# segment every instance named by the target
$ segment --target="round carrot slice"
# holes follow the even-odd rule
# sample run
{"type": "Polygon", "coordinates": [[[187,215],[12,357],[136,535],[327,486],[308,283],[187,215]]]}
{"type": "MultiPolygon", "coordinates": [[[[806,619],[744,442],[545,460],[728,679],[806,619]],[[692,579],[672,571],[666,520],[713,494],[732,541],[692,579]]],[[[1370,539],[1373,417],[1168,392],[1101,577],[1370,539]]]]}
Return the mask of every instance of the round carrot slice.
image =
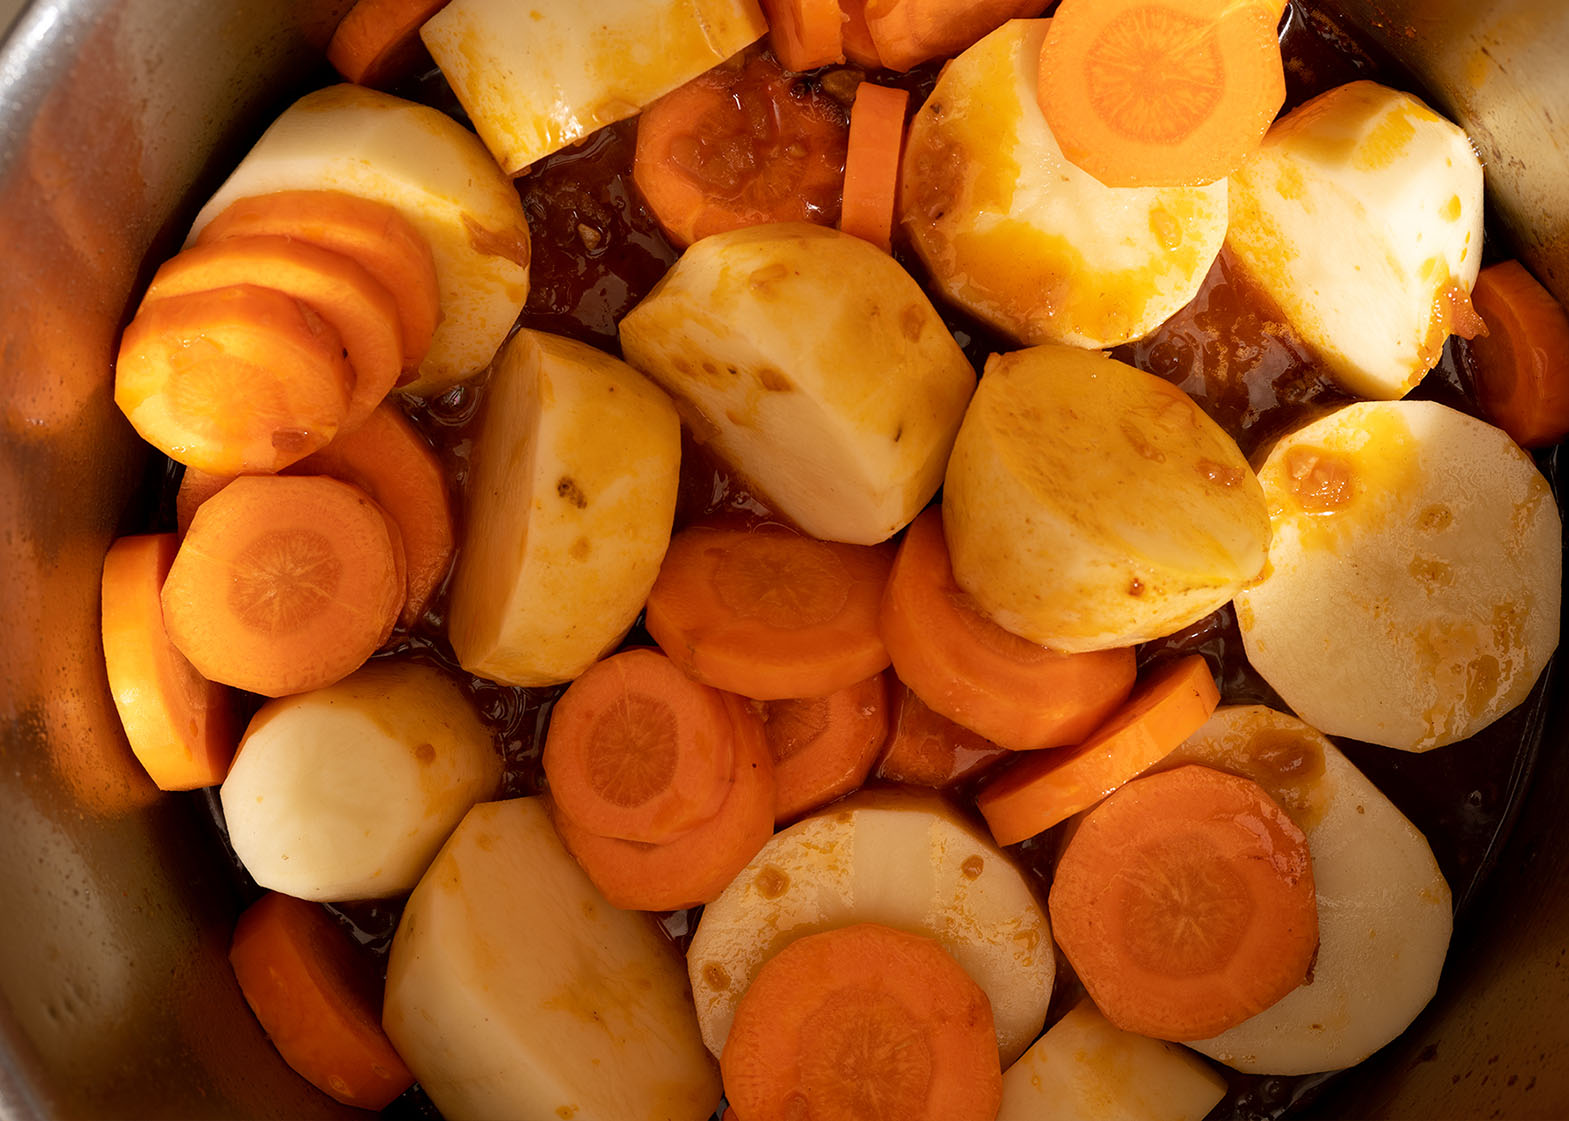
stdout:
{"type": "Polygon", "coordinates": [[[784,1121],[804,1117],[860,1121],[994,1119],[1001,1104],[1002,1080],[990,1001],[963,969],[936,941],[878,924],[864,923],[799,938],[764,963],[739,1003],[720,1059],[725,1092],[739,1115],[751,1121],[784,1121]]]}
{"type": "Polygon", "coordinates": [[[563,813],[580,825],[604,836],[649,843],[671,841],[713,817],[730,790],[734,764],[732,720],[719,691],[691,680],[660,651],[633,648],[595,663],[570,685],[554,707],[543,751],[543,765],[553,798],[563,813]]]}
{"type": "Polygon", "coordinates": [[[421,58],[420,27],[447,4],[447,0],[358,0],[338,25],[326,49],[327,61],[349,81],[360,85],[380,88],[411,72],[421,58]]]}
{"type": "Polygon", "coordinates": [[[1096,1004],[1111,1022],[1130,1032],[1176,1041],[1210,1038],[1261,1011],[1304,982],[1318,946],[1318,923],[1312,866],[1304,834],[1262,788],[1248,779],[1198,765],[1187,765],[1129,782],[1086,816],[1062,855],[1048,898],[1054,936],[1096,1004]]]}
{"type": "Polygon", "coordinates": [[[1550,445],[1569,435],[1569,313],[1517,260],[1507,260],[1481,270],[1471,294],[1473,307],[1487,325],[1487,332],[1472,339],[1469,345],[1475,362],[1478,401],[1486,417],[1526,448],[1550,445]]]}
{"type": "Polygon", "coordinates": [[[838,0],[760,0],[769,26],[769,42],[776,56],[786,69],[797,72],[815,69],[844,59],[842,27],[845,21],[838,0]]]}
{"type": "Polygon", "coordinates": [[[942,789],[979,775],[1014,754],[930,709],[908,686],[896,680],[889,737],[876,768],[876,776],[886,781],[942,789]]]}
{"type": "Polygon", "coordinates": [[[776,823],[785,823],[858,788],[865,780],[888,735],[889,720],[884,676],[879,674],[824,696],[773,701],[762,704],[765,736],[774,762],[776,789],[776,823]]]}

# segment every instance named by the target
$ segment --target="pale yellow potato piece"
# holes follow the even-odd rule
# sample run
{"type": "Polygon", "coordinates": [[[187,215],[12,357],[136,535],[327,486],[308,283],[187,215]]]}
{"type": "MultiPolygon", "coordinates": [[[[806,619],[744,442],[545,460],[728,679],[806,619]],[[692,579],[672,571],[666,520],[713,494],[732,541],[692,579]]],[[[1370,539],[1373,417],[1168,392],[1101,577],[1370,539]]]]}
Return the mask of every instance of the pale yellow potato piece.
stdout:
{"type": "Polygon", "coordinates": [[[401,918],[388,961],[383,1023],[389,1037],[443,1116],[452,1121],[503,1118],[567,1118],[573,1121],[704,1121],[721,1100],[718,1071],[699,1036],[679,953],[644,914],[619,910],[607,903],[563,846],[540,799],[526,798],[477,805],[464,819],[411,896],[401,918]]]}
{"type": "Polygon", "coordinates": [[[865,791],[803,820],[775,835],[702,915],[686,959],[704,1041],[715,1056],[721,1053],[738,1004],[762,964],[797,937],[863,922],[873,922],[933,938],[954,957],[990,999],[1003,1066],[1021,1054],[1042,1028],[1054,980],[1055,958],[1047,917],[1025,877],[993,842],[934,793],[865,791]]]}
{"type": "Polygon", "coordinates": [[[303,899],[330,901],[391,897],[411,889],[470,805],[495,795],[501,776],[501,758],[491,735],[455,683],[434,667],[412,662],[373,662],[332,686],[267,702],[251,721],[220,792],[230,843],[258,885],[303,899]]]}
{"type": "Polygon", "coordinates": [[[1202,1060],[1178,1045],[1127,1032],[1110,1024],[1087,996],[1050,1028],[1024,1055],[1003,1073],[1003,1097],[996,1121],[1201,1121],[1225,1095],[1226,1081],[1202,1060]]]}
{"type": "Polygon", "coordinates": [[[914,518],[938,489],[951,444],[976,380],[973,370],[920,287],[891,257],[857,237],[807,223],[786,223],[748,228],[704,238],[690,247],[655,289],[619,325],[626,360],[670,390],[694,435],[759,491],[771,508],[819,539],[870,545],[885,540],[914,518]]]}
{"type": "Polygon", "coordinates": [[[1312,859],[1320,942],[1311,978],[1274,1005],[1212,1039],[1188,1042],[1188,1046],[1246,1073],[1296,1075],[1340,1069],[1359,1062],[1402,1033],[1435,993],[1452,931],[1450,890],[1424,837],[1324,735],[1291,716],[1260,706],[1224,706],[1156,769],[1196,763],[1247,777],[1262,786],[1304,832],[1312,859]]]}
{"type": "Polygon", "coordinates": [[[680,432],[676,411],[665,393],[628,365],[580,342],[524,329],[510,341],[494,367],[468,484],[464,535],[451,587],[447,632],[461,665],[471,673],[514,685],[537,686],[572,680],[619,643],[642,609],[670,540],[679,480],[680,432]]]}
{"type": "Polygon", "coordinates": [[[287,190],[334,190],[393,205],[429,242],[436,267],[442,315],[415,381],[398,388],[420,396],[439,392],[486,367],[505,338],[528,296],[530,236],[518,193],[473,134],[440,111],[359,86],[338,85],[310,93],[282,112],[199,213],[189,235],[190,241],[225,208],[239,199],[287,190]]]}
{"type": "Polygon", "coordinates": [[[1469,737],[1524,700],[1558,642],[1562,572],[1562,529],[1554,498],[1530,457],[1500,430],[1435,402],[1402,401],[1353,403],[1277,441],[1260,470],[1274,531],[1266,577],[1236,597],[1237,615],[1249,660],[1299,717],[1324,732],[1404,750],[1423,751],[1469,737]]]}
{"type": "Polygon", "coordinates": [[[1067,347],[1043,346],[990,358],[953,449],[944,486],[944,527],[956,580],[998,624],[1018,635],[1068,653],[1124,646],[1169,634],[1222,606],[1263,567],[1270,526],[1262,490],[1235,443],[1180,388],[1103,355],[1067,347]]]}
{"type": "Polygon", "coordinates": [[[1436,363],[1459,315],[1466,316],[1481,257],[1483,229],[1483,169],[1465,133],[1412,96],[1364,80],[1329,90],[1272,125],[1259,152],[1232,178],[1228,246],[1245,273],[1277,303],[1289,323],[1349,392],[1368,399],[1403,397],[1436,363]]]}
{"type": "Polygon", "coordinates": [[[1204,187],[1108,188],[1064,158],[1035,100],[1039,54],[1048,20],[1016,20],[996,30],[946,66],[932,94],[912,119],[903,157],[898,208],[900,220],[939,289],[956,304],[1024,344],[1053,342],[1092,348],[1112,346],[1145,336],[1193,298],[1221,247],[1227,227],[1227,182],[1223,179],[1204,187]]]}
{"type": "Polygon", "coordinates": [[[500,167],[510,175],[519,174],[533,162],[609,124],[633,115],[654,100],[717,65],[766,33],[767,23],[754,0],[471,0],[454,0],[423,25],[420,35],[500,167]]]}

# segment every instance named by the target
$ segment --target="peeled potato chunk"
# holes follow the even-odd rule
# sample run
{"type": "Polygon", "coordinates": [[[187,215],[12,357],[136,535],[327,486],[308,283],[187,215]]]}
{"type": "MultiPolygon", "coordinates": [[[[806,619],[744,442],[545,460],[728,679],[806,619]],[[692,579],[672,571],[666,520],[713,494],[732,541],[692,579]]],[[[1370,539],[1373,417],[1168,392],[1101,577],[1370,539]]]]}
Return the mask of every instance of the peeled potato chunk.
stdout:
{"type": "Polygon", "coordinates": [[[1558,643],[1562,584],[1562,529],[1554,498],[1534,463],[1503,431],[1435,402],[1403,401],[1353,403],[1278,440],[1259,473],[1270,507],[1273,536],[1265,578],[1236,596],[1237,616],[1249,661],[1300,717],[1323,732],[1409,751],[1422,751],[1467,738],[1524,700],[1558,643]]]}
{"type": "Polygon", "coordinates": [[[1222,606],[1263,567],[1269,532],[1268,512],[1257,480],[1234,442],[1176,386],[1100,354],[1066,347],[1044,346],[990,358],[949,460],[944,490],[944,526],[956,580],[989,616],[1010,632],[1067,653],[1134,645],[1172,632],[1222,606]]]}
{"type": "Polygon", "coordinates": [[[230,840],[237,855],[259,885],[299,898],[326,901],[390,897],[410,890],[454,827],[473,803],[492,796],[501,778],[501,761],[492,737],[455,684],[434,667],[412,662],[375,662],[331,686],[267,702],[252,719],[220,792],[230,840]]]}
{"type": "Polygon", "coordinates": [[[1450,891],[1423,836],[1325,736],[1294,718],[1260,705],[1219,708],[1209,722],[1159,765],[1160,770],[1193,762],[1244,776],[1262,786],[1305,833],[1313,865],[1320,943],[1310,980],[1267,1009],[1210,1039],[1190,1042],[1186,1045],[1248,1074],[1298,1075],[1344,1068],[1361,1061],[1401,1033],[1435,994],[1452,929],[1450,891]]]}
{"type": "Polygon", "coordinates": [[[1365,80],[1329,90],[1275,122],[1258,152],[1232,179],[1228,247],[1245,273],[1277,303],[1288,322],[1348,392],[1370,399],[1403,397],[1437,363],[1448,335],[1458,330],[1470,336],[1477,322],[1469,297],[1480,263],[1483,228],[1483,169],[1465,133],[1412,96],[1365,80]]]}
{"type": "Polygon", "coordinates": [[[722,1052],[738,1003],[762,964],[790,942],[809,934],[866,921],[933,938],[958,961],[990,998],[1002,1063],[1006,1066],[1024,1051],[1043,1025],[1054,979],[1055,960],[1048,920],[1026,879],[999,848],[935,794],[883,790],[855,795],[776,834],[703,914],[686,958],[704,1042],[716,1056],[722,1052]]]}
{"type": "Polygon", "coordinates": [[[1226,180],[1200,187],[1114,188],[1104,185],[1064,158],[1037,104],[1039,55],[1049,20],[1012,20],[947,64],[932,94],[912,120],[903,158],[898,216],[939,289],[956,304],[1024,344],[1055,342],[1091,348],[1110,347],[1145,336],[1193,298],[1221,247],[1228,223],[1226,180]]]}
{"type": "Polygon", "coordinates": [[[913,519],[937,490],[953,438],[975,383],[974,371],[919,286],[890,256],[859,238],[807,222],[748,227],[704,238],[692,245],[659,284],[619,325],[625,358],[671,392],[694,435],[759,491],[773,509],[816,538],[860,544],[881,543],[913,519]]]}
{"type": "Polygon", "coordinates": [[[656,577],[671,534],[679,478],[680,432],[676,410],[661,390],[624,363],[580,342],[524,329],[510,341],[494,367],[468,485],[466,527],[451,590],[448,633],[461,665],[470,672],[513,685],[537,686],[572,680],[618,643],[635,620],[656,577]]]}
{"type": "Polygon", "coordinates": [[[197,216],[187,241],[193,241],[208,223],[238,199],[288,190],[334,190],[393,205],[429,243],[435,263],[442,316],[416,378],[399,389],[421,395],[438,392],[484,368],[501,345],[527,298],[530,254],[529,233],[518,192],[472,133],[438,110],[356,85],[337,85],[309,93],[280,114],[197,216]]]}
{"type": "Polygon", "coordinates": [[[406,903],[388,960],[383,1027],[447,1121],[499,1118],[567,1118],[573,1121],[704,1121],[720,1101],[719,1074],[698,1033],[679,953],[647,916],[609,906],[564,848],[539,797],[480,804],[468,813],[406,903]]]}

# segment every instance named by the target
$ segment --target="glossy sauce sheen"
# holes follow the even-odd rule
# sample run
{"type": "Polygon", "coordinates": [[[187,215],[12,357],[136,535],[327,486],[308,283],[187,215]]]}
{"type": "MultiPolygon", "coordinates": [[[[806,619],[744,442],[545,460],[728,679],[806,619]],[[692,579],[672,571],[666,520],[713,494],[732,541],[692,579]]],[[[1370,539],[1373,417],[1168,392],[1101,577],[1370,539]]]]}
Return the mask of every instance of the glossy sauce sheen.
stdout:
{"type": "MultiPolygon", "coordinates": [[[[531,292],[520,325],[567,335],[619,354],[615,325],[654,285],[677,256],[640,200],[629,175],[637,130],[634,119],[605,128],[577,146],[548,158],[518,182],[533,238],[531,292]]],[[[1115,356],[1180,385],[1256,459],[1272,438],[1345,399],[1317,370],[1271,308],[1238,279],[1224,253],[1193,302],[1146,339],[1116,349],[1115,356]]],[[[1453,892],[1461,922],[1506,833],[1542,734],[1551,668],[1525,703],[1472,740],[1418,756],[1339,740],[1341,747],[1427,837],[1453,892]]],[[[399,632],[384,655],[434,661],[458,678],[497,737],[505,756],[502,797],[529,795],[543,789],[540,756],[549,711],[561,690],[505,687],[461,672],[444,637],[445,588],[425,617],[408,632],[399,632]]],[[[1289,108],[1322,89],[1366,76],[1409,90],[1413,84],[1387,63],[1375,60],[1331,20],[1294,2],[1288,9],[1283,37],[1289,108]]],[[[1179,633],[1141,648],[1140,667],[1184,653],[1204,653],[1222,686],[1223,702],[1284,705],[1247,663],[1233,612],[1228,606],[1179,633]]],[[[776,519],[762,503],[685,435],[677,526],[708,521],[755,525],[776,519]]],[[[462,492],[484,388],[484,375],[408,410],[444,457],[456,496],[462,492]]],[[[1277,1117],[1310,1098],[1330,1075],[1282,1078],[1237,1075],[1222,1068],[1232,1087],[1212,1118],[1277,1117]]],[[[401,908],[401,899],[332,907],[368,952],[384,960],[401,908]]],[[[1412,396],[1436,399],[1472,413],[1465,343],[1451,339],[1440,363],[1412,396]]],[[[987,355],[1013,345],[938,301],[939,311],[979,371],[987,355]]],[[[1057,838],[1050,832],[1012,850],[1046,894],[1057,838]]],[[[398,92],[464,117],[439,74],[431,72],[398,92]]],[[[939,66],[929,63],[905,75],[879,75],[877,81],[911,90],[913,110],[930,93],[939,66]]],[[[842,70],[800,79],[811,96],[849,96],[856,75],[842,70]]],[[[437,1116],[417,1086],[387,1109],[387,1116],[437,1116]]],[[[684,949],[699,913],[694,911],[661,916],[666,931],[684,949]]],[[[1051,1016],[1065,1012],[1080,991],[1065,968],[1060,974],[1051,1016]]],[[[167,471],[160,520],[172,525],[172,489],[179,472],[167,471]]],[[[922,267],[896,233],[895,256],[920,280],[922,267]]],[[[216,832],[226,842],[215,790],[203,795],[216,832]]],[[[1558,491],[1558,456],[1550,451],[1538,460],[1558,491]]],[[[230,853],[243,896],[260,894],[230,853]]],[[[628,642],[651,641],[636,627],[628,642]]]]}

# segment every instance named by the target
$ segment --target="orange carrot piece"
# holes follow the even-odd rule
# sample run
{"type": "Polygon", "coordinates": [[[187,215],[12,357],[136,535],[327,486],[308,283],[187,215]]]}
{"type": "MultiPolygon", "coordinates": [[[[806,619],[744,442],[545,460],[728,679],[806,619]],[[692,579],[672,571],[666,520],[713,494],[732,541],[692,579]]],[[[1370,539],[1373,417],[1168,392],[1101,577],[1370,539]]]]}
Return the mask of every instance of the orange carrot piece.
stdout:
{"type": "Polygon", "coordinates": [[[1137,688],[1125,706],[1077,747],[1031,753],[1009,766],[980,792],[976,803],[999,845],[1011,845],[1034,835],[1091,806],[1169,754],[1205,723],[1219,702],[1219,691],[1202,655],[1192,655],[1162,667],[1137,688]]]}
{"type": "Polygon", "coordinates": [[[158,788],[177,791],[213,785],[223,781],[238,742],[239,730],[229,690],[203,678],[167,638],[159,595],[179,544],[175,533],[122,537],[111,546],[105,559],[102,576],[102,638],[109,684],[129,745],[158,788]]]}
{"type": "Polygon", "coordinates": [[[198,508],[207,500],[227,486],[236,476],[215,474],[192,467],[187,467],[182,474],[175,501],[177,535],[183,539],[198,508]]]}
{"type": "Polygon", "coordinates": [[[889,737],[876,771],[877,777],[889,781],[942,789],[982,773],[1013,754],[974,732],[931,710],[909,687],[899,681],[889,737]]]}
{"type": "Polygon", "coordinates": [[[1046,5],[1040,0],[864,0],[864,11],[869,33],[882,65],[895,71],[905,71],[920,63],[937,57],[955,55],[1011,19],[1038,15],[1046,5]]]}
{"type": "Polygon", "coordinates": [[[1475,363],[1477,397],[1485,415],[1524,448],[1552,445],[1569,435],[1569,313],[1518,261],[1508,260],[1482,269],[1471,293],[1473,307],[1487,325],[1486,334],[1471,339],[1470,347],[1475,363]]]}
{"type": "Polygon", "coordinates": [[[162,592],[164,618],[171,640],[205,677],[270,697],[301,692],[336,682],[359,666],[386,640],[405,598],[389,518],[362,490],[326,476],[240,476],[200,507],[174,561],[162,592]]]}
{"type": "Polygon", "coordinates": [[[768,222],[812,221],[827,225],[836,221],[844,170],[847,124],[842,107],[832,97],[815,89],[796,93],[797,80],[766,55],[752,54],[739,63],[718,66],[649,105],[639,119],[632,178],[670,240],[683,247],[710,234],[768,222]]]}
{"type": "Polygon", "coordinates": [[[1128,782],[1084,818],[1062,854],[1048,898],[1054,936],[1098,1007],[1113,1024],[1132,1032],[1174,1041],[1209,1038],[1270,1006],[1305,980],[1318,947],[1318,922],[1312,865],[1304,834],[1260,786],[1245,778],[1198,765],[1187,765],[1128,782]]]}
{"type": "Polygon", "coordinates": [[[868,70],[882,69],[883,65],[868,25],[866,16],[867,0],[841,0],[841,9],[844,19],[841,35],[844,52],[849,62],[868,70]]]}
{"type": "Polygon", "coordinates": [[[1238,0],[1217,5],[1213,0],[1063,0],[1052,18],[1040,55],[1037,99],[1064,157],[1108,186],[1183,186],[1211,183],[1236,171],[1257,149],[1285,98],[1284,72],[1277,32],[1283,5],[1276,0],[1238,0]]]}
{"type": "Polygon", "coordinates": [[[796,72],[806,71],[844,60],[842,40],[843,17],[838,0],[760,0],[769,28],[769,42],[775,56],[785,69],[796,72]]]}
{"type": "Polygon", "coordinates": [[[862,786],[889,733],[888,706],[882,673],[825,696],[760,702],[766,738],[774,764],[776,788],[775,824],[783,824],[862,786]]]}
{"type": "Polygon", "coordinates": [[[340,22],[326,49],[327,61],[348,81],[365,86],[382,87],[407,75],[413,70],[422,53],[419,31],[424,23],[446,6],[447,0],[358,0],[340,22]]]}
{"type": "Polygon", "coordinates": [[[606,837],[585,829],[554,805],[554,821],[564,843],[608,902],[623,909],[654,911],[677,910],[713,901],[758,852],[773,832],[775,793],[772,764],[759,717],[743,699],[725,693],[724,699],[734,730],[734,767],[732,787],[714,817],[669,843],[651,844],[606,837]]]}
{"type": "Polygon", "coordinates": [[[930,507],[907,528],[895,560],[881,609],[880,630],[898,676],[935,711],[1011,750],[1058,747],[1080,742],[1106,720],[1131,692],[1137,671],[1132,647],[1067,655],[1013,635],[984,615],[953,577],[939,508],[930,507]]]}
{"type": "Polygon", "coordinates": [[[352,259],[341,254],[284,236],[233,237],[204,245],[194,245],[164,263],[155,275],[146,296],[148,302],[240,284],[252,284],[278,290],[308,305],[339,332],[353,374],[350,401],[341,429],[348,431],[359,425],[398,382],[402,369],[402,341],[397,306],[389,291],[352,259]]]}
{"type": "Polygon", "coordinates": [[[891,250],[891,234],[909,94],[904,90],[862,82],[857,88],[851,112],[839,229],[872,243],[887,252],[891,250]]]}
{"type": "Polygon", "coordinates": [[[958,1121],[995,1118],[1001,1103],[1002,1080],[990,1001],[965,971],[935,940],[872,923],[863,923],[805,936],[789,944],[763,964],[738,1004],[721,1056],[721,1071],[727,1097],[746,1121],[777,1121],[805,1117],[890,1121],[928,1118],[958,1121]]]}
{"type": "Polygon", "coordinates": [[[334,191],[296,189],[237,200],[202,228],[194,244],[205,245],[235,237],[284,236],[351,258],[388,291],[396,303],[401,331],[403,377],[408,377],[425,357],[440,316],[439,288],[433,254],[426,238],[390,204],[334,191]]]}
{"type": "Polygon", "coordinates": [[[877,613],[892,558],[884,548],[822,542],[774,526],[748,531],[694,526],[674,535],[648,599],[644,626],[668,655],[697,681],[762,701],[826,695],[878,673],[890,663],[877,627],[877,613]]]}
{"type": "Polygon", "coordinates": [[[338,332],[304,304],[280,292],[247,284],[144,304],[124,332],[116,363],[114,401],[143,438],[178,462],[217,474],[278,470],[326,444],[337,433],[347,413],[352,377],[338,332]]]}
{"type": "Polygon", "coordinates": [[[244,996],[281,1056],[299,1075],[341,1103],[374,1111],[385,1107],[412,1085],[413,1077],[380,1026],[381,990],[370,962],[359,958],[348,936],[319,905],[270,892],[240,915],[231,946],[230,961],[244,996]]]}

